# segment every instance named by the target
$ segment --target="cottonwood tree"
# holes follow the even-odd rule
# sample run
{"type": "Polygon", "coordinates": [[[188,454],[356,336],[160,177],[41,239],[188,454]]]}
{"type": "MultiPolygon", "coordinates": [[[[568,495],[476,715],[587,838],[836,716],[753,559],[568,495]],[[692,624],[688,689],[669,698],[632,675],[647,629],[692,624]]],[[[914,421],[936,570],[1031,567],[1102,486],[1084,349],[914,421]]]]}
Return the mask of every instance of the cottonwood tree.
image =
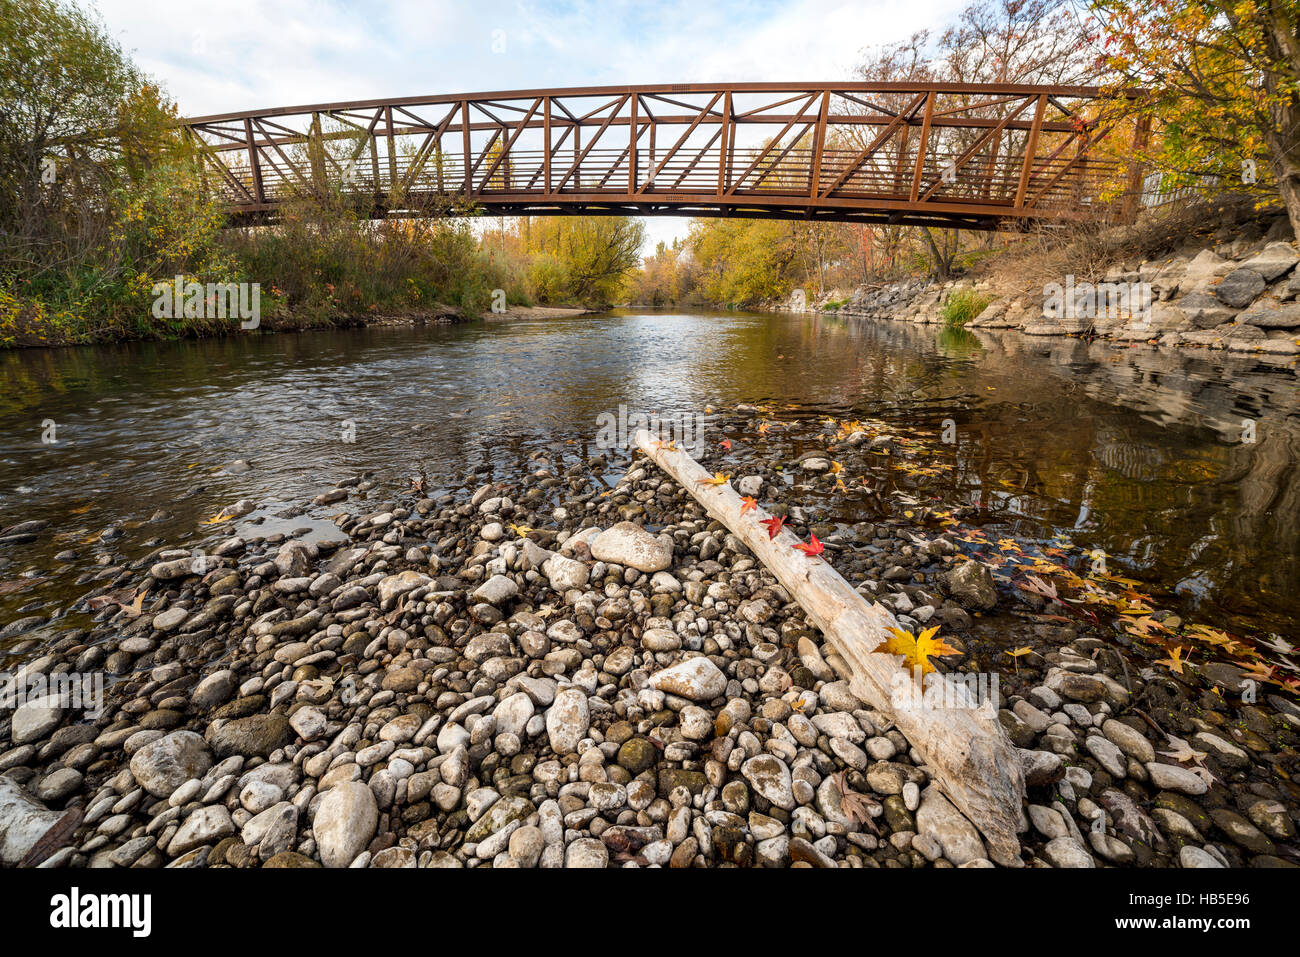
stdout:
{"type": "Polygon", "coordinates": [[[107,239],[113,191],[144,175],[161,153],[174,110],[130,61],[100,21],[74,6],[52,0],[0,0],[0,231],[0,264],[13,273],[32,275],[47,269],[74,266],[107,239]]]}

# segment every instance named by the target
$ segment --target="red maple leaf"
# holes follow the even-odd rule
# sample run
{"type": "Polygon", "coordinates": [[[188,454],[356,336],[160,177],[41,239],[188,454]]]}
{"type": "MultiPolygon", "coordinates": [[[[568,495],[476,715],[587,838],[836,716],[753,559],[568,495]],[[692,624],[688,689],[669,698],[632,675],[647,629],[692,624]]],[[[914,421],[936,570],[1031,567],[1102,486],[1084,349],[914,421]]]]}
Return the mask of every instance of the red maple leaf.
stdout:
{"type": "Polygon", "coordinates": [[[824,545],[816,538],[815,534],[810,534],[810,543],[807,544],[801,543],[793,545],[792,547],[803,552],[810,558],[815,557],[824,551],[824,545]]]}
{"type": "Polygon", "coordinates": [[[768,528],[769,540],[773,540],[780,533],[785,521],[785,516],[780,516],[761,521],[761,524],[768,528]]]}
{"type": "Polygon", "coordinates": [[[722,439],[719,444],[722,448],[729,451],[731,448],[731,441],[728,439],[722,439]]]}

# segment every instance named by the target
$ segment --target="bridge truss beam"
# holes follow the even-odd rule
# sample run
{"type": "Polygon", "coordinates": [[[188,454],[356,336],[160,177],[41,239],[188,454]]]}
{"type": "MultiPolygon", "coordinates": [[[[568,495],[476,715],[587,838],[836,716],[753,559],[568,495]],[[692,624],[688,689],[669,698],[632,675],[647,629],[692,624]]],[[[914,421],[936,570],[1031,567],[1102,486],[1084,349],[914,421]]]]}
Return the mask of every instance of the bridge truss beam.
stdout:
{"type": "Polygon", "coordinates": [[[565,214],[735,216],[992,229],[1132,215],[1132,204],[1114,200],[1139,181],[1125,136],[1127,100],[1106,99],[1097,88],[997,84],[750,83],[575,88],[321,104],[191,118],[179,124],[201,151],[207,170],[237,223],[273,222],[288,203],[301,196],[340,196],[368,216],[419,216],[469,205],[496,216],[565,214]]]}

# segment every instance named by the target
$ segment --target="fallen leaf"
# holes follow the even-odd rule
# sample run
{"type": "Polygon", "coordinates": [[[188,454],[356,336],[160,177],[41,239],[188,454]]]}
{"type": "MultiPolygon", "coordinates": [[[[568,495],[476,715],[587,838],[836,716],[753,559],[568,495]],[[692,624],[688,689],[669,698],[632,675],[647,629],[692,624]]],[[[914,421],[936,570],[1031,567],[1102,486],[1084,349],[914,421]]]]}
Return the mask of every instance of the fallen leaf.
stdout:
{"type": "Polygon", "coordinates": [[[1183,646],[1176,646],[1169,650],[1169,657],[1164,659],[1159,659],[1154,663],[1164,665],[1172,671],[1180,676],[1184,674],[1184,666],[1187,662],[1182,659],[1183,650],[1183,646]]]}
{"type": "Polygon", "coordinates": [[[792,547],[803,552],[808,558],[814,558],[819,555],[824,551],[824,545],[816,538],[815,534],[810,534],[810,543],[806,544],[802,543],[796,544],[792,547]]]}
{"type": "Polygon", "coordinates": [[[890,628],[893,637],[887,640],[877,651],[903,656],[905,663],[909,670],[920,668],[921,676],[936,671],[929,658],[933,656],[937,657],[958,653],[946,641],[934,637],[940,626],[933,626],[916,636],[902,629],[890,628]]]}

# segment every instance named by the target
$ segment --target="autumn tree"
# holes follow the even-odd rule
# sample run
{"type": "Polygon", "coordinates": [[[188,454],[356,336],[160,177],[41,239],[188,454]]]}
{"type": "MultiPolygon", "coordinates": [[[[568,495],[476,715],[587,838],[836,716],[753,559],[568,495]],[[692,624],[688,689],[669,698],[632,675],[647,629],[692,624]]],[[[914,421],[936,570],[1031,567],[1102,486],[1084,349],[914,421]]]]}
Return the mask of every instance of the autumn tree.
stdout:
{"type": "Polygon", "coordinates": [[[630,274],[640,265],[640,251],[645,239],[645,225],[633,218],[593,216],[557,216],[539,218],[528,226],[523,248],[524,254],[534,258],[531,268],[540,299],[552,300],[565,299],[593,305],[608,305],[622,300],[630,274]]]}
{"type": "Polygon", "coordinates": [[[656,308],[660,308],[688,301],[695,295],[697,278],[695,263],[685,241],[675,238],[671,244],[659,241],[653,254],[645,257],[641,270],[634,275],[631,293],[631,301],[656,308]]]}
{"type": "Polygon", "coordinates": [[[1156,125],[1152,159],[1184,182],[1205,175],[1219,176],[1227,183],[1281,198],[1296,234],[1300,236],[1300,5],[1294,0],[1091,0],[1089,6],[1096,24],[1102,62],[1120,75],[1123,87],[1148,89],[1150,95],[1140,106],[1156,125]]]}
{"type": "Polygon", "coordinates": [[[101,22],[75,6],[55,0],[0,0],[0,230],[5,239],[0,250],[0,267],[28,274],[81,261],[107,239],[115,191],[146,176],[169,141],[167,125],[175,110],[129,60],[101,22]]]}

